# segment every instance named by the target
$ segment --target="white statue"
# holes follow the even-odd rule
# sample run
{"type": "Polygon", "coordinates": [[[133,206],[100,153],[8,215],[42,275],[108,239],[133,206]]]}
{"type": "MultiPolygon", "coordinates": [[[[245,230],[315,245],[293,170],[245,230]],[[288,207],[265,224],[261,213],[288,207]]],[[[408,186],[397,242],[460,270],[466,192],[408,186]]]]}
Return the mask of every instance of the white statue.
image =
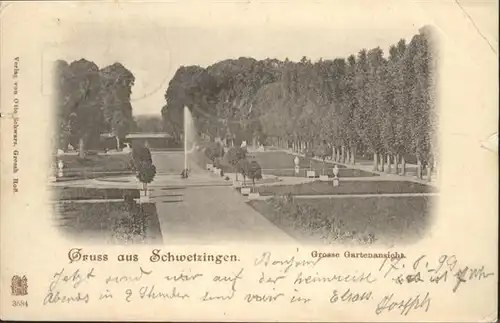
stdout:
{"type": "Polygon", "coordinates": [[[295,156],[294,160],[295,168],[294,166],[295,173],[297,176],[300,172],[300,165],[299,167],[300,160],[298,156],[295,156]]]}
{"type": "Polygon", "coordinates": [[[63,177],[64,175],[63,169],[64,167],[64,162],[60,159],[59,159],[57,164],[58,170],[58,177],[63,177]]]}
{"type": "Polygon", "coordinates": [[[246,141],[242,141],[241,146],[240,144],[240,148],[246,148],[247,146],[247,142],[246,141]]]}
{"type": "Polygon", "coordinates": [[[339,170],[338,165],[335,164],[333,168],[333,173],[335,177],[338,177],[339,170]]]}
{"type": "Polygon", "coordinates": [[[338,187],[339,185],[339,179],[338,177],[339,169],[336,163],[333,168],[333,172],[334,176],[333,181],[333,186],[338,187]]]}

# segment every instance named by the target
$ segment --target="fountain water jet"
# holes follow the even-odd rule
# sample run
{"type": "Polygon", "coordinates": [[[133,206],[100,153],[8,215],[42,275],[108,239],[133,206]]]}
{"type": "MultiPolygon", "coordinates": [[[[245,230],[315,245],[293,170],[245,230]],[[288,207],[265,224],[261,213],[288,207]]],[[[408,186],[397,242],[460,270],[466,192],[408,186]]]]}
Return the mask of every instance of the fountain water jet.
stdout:
{"type": "Polygon", "coordinates": [[[190,170],[188,163],[188,154],[194,150],[195,144],[195,136],[196,136],[194,127],[194,123],[192,115],[190,109],[186,106],[184,106],[184,111],[183,115],[184,123],[183,121],[184,130],[183,128],[184,150],[184,163],[183,178],[187,178],[188,174],[188,170],[190,170]]]}

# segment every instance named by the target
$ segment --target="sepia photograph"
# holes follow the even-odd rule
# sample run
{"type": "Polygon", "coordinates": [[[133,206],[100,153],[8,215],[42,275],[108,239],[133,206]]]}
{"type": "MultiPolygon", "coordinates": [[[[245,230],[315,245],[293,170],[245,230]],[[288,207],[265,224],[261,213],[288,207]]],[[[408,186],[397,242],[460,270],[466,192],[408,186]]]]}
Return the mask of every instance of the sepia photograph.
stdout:
{"type": "Polygon", "coordinates": [[[176,28],[155,29],[148,25],[130,27],[109,25],[89,26],[59,51],[61,56],[53,53],[54,116],[51,176],[49,180],[55,211],[54,225],[71,238],[97,243],[126,244],[132,243],[163,244],[270,241],[315,244],[367,244],[402,245],[416,242],[428,233],[438,192],[440,162],[439,158],[437,90],[439,46],[434,29],[430,25],[412,26],[409,30],[395,29],[363,30],[362,37],[343,38],[345,34],[362,33],[354,28],[323,33],[319,30],[277,28],[271,31],[247,27],[236,30],[189,29],[180,37],[176,28]],[[288,41],[302,43],[313,37],[320,38],[306,47],[287,47],[288,41]],[[131,55],[130,42],[134,47],[152,48],[131,55]],[[167,46],[162,38],[176,33],[167,46]]]}

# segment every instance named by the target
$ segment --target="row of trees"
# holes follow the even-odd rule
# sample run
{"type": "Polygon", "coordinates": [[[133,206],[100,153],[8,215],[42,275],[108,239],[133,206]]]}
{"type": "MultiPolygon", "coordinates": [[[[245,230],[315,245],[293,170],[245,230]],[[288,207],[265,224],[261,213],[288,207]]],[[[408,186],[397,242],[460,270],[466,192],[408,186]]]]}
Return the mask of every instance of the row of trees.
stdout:
{"type": "MultiPolygon", "coordinates": [[[[182,132],[182,107],[186,105],[191,108],[198,130],[213,137],[262,142],[319,156],[330,155],[334,160],[345,163],[355,163],[357,157],[373,158],[374,169],[391,171],[392,165],[401,163],[404,173],[406,163],[409,159],[421,166],[432,166],[439,158],[436,140],[436,68],[437,60],[432,29],[424,27],[409,42],[403,39],[389,48],[387,56],[380,47],[368,50],[364,49],[348,57],[312,62],[305,57],[299,62],[283,61],[267,59],[260,61],[249,58],[222,61],[206,68],[192,66],[179,68],[171,82],[165,95],[167,103],[162,112],[166,129],[178,134],[182,132]]],[[[417,167],[420,178],[422,167],[417,167]]]]}
{"type": "Polygon", "coordinates": [[[134,118],[135,122],[135,127],[133,128],[133,132],[156,133],[163,132],[163,123],[162,119],[160,115],[138,115],[134,118]]]}
{"type": "Polygon", "coordinates": [[[56,119],[56,130],[54,134],[54,143],[56,147],[65,150],[69,144],[74,147],[78,147],[81,157],[85,156],[85,152],[87,148],[99,147],[101,133],[111,133],[116,139],[117,150],[121,148],[121,141],[130,130],[134,128],[134,121],[132,115],[132,109],[130,101],[132,87],[135,80],[134,75],[121,64],[117,63],[100,69],[95,63],[83,59],[69,63],[63,60],[55,61],[55,83],[56,95],[55,99],[56,119]]]}
{"type": "Polygon", "coordinates": [[[243,175],[243,185],[246,186],[246,178],[251,179],[254,187],[256,180],[262,179],[262,170],[260,164],[255,160],[250,160],[248,157],[248,152],[246,148],[240,147],[231,147],[226,154],[220,142],[214,142],[205,148],[205,154],[213,163],[215,167],[219,166],[222,159],[233,168],[236,175],[236,181],[238,181],[238,174],[243,175]]]}
{"type": "Polygon", "coordinates": [[[213,138],[218,137],[231,140],[236,139],[238,143],[246,139],[264,135],[260,128],[259,112],[252,108],[259,89],[266,84],[278,81],[280,78],[282,62],[270,59],[259,61],[252,58],[240,58],[236,60],[224,60],[206,68],[195,66],[181,66],[177,71],[171,81],[165,94],[166,104],[162,109],[162,115],[164,122],[164,129],[170,133],[179,140],[183,130],[183,106],[189,106],[198,131],[213,138]]]}

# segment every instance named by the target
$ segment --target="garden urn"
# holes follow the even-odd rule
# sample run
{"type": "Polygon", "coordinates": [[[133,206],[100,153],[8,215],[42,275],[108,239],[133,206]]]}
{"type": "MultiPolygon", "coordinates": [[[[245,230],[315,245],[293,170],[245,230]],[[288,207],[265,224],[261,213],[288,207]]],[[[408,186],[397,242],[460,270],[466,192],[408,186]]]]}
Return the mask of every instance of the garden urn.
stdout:
{"type": "Polygon", "coordinates": [[[59,160],[57,165],[58,167],[58,177],[63,177],[64,173],[63,174],[64,162],[61,160],[59,160]]]}

